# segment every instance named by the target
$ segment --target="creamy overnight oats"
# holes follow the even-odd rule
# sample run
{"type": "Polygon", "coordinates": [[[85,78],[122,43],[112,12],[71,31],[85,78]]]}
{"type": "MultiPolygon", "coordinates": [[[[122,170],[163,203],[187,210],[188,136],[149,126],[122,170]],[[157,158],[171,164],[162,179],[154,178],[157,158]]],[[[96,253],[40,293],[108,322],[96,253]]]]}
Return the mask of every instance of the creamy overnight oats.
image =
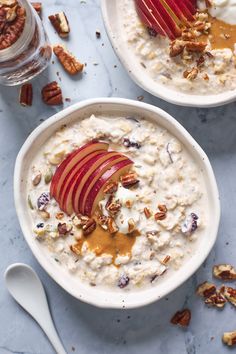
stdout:
{"type": "Polygon", "coordinates": [[[202,173],[194,159],[180,142],[166,130],[141,117],[92,116],[69,126],[62,126],[39,150],[32,164],[27,177],[28,207],[32,222],[32,236],[45,253],[55,262],[92,286],[104,286],[125,289],[152,286],[162,278],[170,275],[185,265],[187,261],[196,251],[198,242],[204,237],[205,227],[208,222],[208,202],[206,188],[202,173]]]}
{"type": "Polygon", "coordinates": [[[191,0],[159,0],[155,1],[147,0],[119,0],[117,4],[122,39],[128,46],[135,60],[139,61],[141,68],[156,82],[177,91],[190,94],[201,95],[216,94],[236,89],[236,0],[203,0],[199,1],[191,0]]]}

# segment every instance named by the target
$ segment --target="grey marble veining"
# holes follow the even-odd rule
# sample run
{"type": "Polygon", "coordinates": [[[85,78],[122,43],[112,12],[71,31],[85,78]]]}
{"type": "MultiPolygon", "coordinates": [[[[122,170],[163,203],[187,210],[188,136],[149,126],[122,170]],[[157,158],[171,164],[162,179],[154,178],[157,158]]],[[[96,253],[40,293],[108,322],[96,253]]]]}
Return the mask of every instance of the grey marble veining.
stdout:
{"type": "Polygon", "coordinates": [[[228,306],[222,311],[206,308],[194,294],[196,285],[200,282],[211,278],[211,266],[219,262],[231,262],[235,264],[236,242],[236,219],[235,215],[236,193],[236,103],[213,109],[200,109],[182,108],[169,104],[150,95],[135,85],[129,78],[116,57],[110,45],[103,27],[98,1],[87,0],[84,4],[77,0],[43,0],[43,18],[51,43],[58,43],[59,39],[48,22],[47,16],[60,10],[65,10],[71,25],[71,35],[67,45],[81,60],[87,63],[86,72],[81,79],[74,79],[65,74],[57,62],[34,81],[34,100],[32,108],[22,108],[18,102],[18,88],[0,88],[0,231],[0,354],[52,354],[53,350],[47,339],[37,325],[14,301],[8,294],[3,283],[3,272],[11,262],[26,262],[36,269],[46,288],[54,320],[68,353],[90,354],[94,353],[115,354],[152,354],[156,353],[171,354],[223,354],[230,351],[221,342],[222,332],[236,329],[236,310],[228,306]],[[215,172],[221,196],[222,215],[218,238],[216,245],[205,263],[192,278],[165,299],[146,307],[130,311],[104,310],[87,305],[71,297],[52,280],[37,263],[23,238],[14,210],[12,181],[15,158],[25,139],[36,126],[60,109],[56,107],[48,107],[41,103],[40,88],[52,79],[58,80],[57,72],[59,72],[64,97],[71,97],[71,103],[66,103],[65,106],[87,98],[102,96],[117,96],[135,99],[140,95],[144,96],[144,101],[159,106],[171,114],[192,134],[209,156],[215,172]],[[175,311],[185,306],[189,307],[192,312],[192,323],[186,331],[170,325],[169,320],[175,311]],[[101,30],[101,38],[97,40],[95,33],[97,28],[101,30]]]}

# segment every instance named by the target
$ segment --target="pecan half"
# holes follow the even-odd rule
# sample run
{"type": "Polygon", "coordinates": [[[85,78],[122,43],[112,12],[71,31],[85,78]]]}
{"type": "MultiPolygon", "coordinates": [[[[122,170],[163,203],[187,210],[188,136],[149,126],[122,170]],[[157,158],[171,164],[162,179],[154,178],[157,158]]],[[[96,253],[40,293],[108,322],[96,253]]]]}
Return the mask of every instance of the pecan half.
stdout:
{"type": "Polygon", "coordinates": [[[185,47],[185,43],[183,41],[177,40],[175,40],[170,43],[170,51],[169,53],[170,57],[175,57],[181,54],[183,51],[185,47]]]}
{"type": "Polygon", "coordinates": [[[43,87],[41,91],[42,97],[43,102],[47,104],[48,105],[59,105],[63,103],[62,98],[62,92],[60,87],[56,81],[54,81],[50,83],[43,87]]]}
{"type": "Polygon", "coordinates": [[[152,216],[152,212],[151,212],[150,208],[146,207],[144,209],[144,213],[147,219],[148,219],[152,216]]]}
{"type": "Polygon", "coordinates": [[[166,205],[162,204],[163,205],[159,204],[158,207],[158,208],[160,211],[161,212],[167,213],[167,209],[166,205]]]}
{"type": "Polygon", "coordinates": [[[232,305],[236,306],[236,289],[232,288],[233,287],[222,286],[220,290],[221,292],[222,293],[223,293],[225,297],[232,305]]]}
{"type": "Polygon", "coordinates": [[[129,173],[120,177],[121,183],[124,188],[129,188],[133,186],[138,184],[139,183],[139,179],[138,181],[136,173],[129,173]]]}
{"type": "Polygon", "coordinates": [[[24,84],[23,84],[20,89],[19,101],[22,106],[30,106],[32,105],[33,95],[33,91],[32,84],[28,83],[24,84]]]}
{"type": "Polygon", "coordinates": [[[191,81],[195,79],[196,79],[197,76],[199,71],[198,68],[195,67],[190,70],[185,70],[183,74],[183,77],[191,81]]]}
{"type": "Polygon", "coordinates": [[[84,65],[63,46],[61,45],[57,45],[53,47],[53,51],[56,56],[63,67],[70,75],[74,75],[83,71],[84,65]]]}
{"type": "Polygon", "coordinates": [[[112,234],[113,234],[119,231],[119,229],[115,222],[113,218],[109,217],[108,217],[107,221],[108,231],[112,234]]]}
{"type": "Polygon", "coordinates": [[[31,2],[31,4],[34,9],[41,18],[42,8],[42,3],[40,2],[31,2]]]}
{"type": "Polygon", "coordinates": [[[225,332],[222,337],[223,344],[224,343],[228,345],[228,346],[232,346],[236,344],[236,331],[232,331],[234,332],[225,332]]]}
{"type": "Polygon", "coordinates": [[[185,309],[181,311],[177,311],[173,317],[172,317],[170,322],[175,325],[179,325],[183,327],[187,327],[190,323],[191,319],[191,313],[189,309],[185,309]]]}
{"type": "Polygon", "coordinates": [[[112,182],[108,183],[105,187],[103,191],[106,194],[111,194],[115,193],[118,189],[118,183],[116,182],[112,182]]]}
{"type": "Polygon", "coordinates": [[[205,300],[205,304],[207,304],[207,305],[219,308],[223,308],[225,305],[227,301],[223,294],[219,291],[216,291],[216,292],[207,298],[205,300]]]}
{"type": "Polygon", "coordinates": [[[64,12],[60,12],[60,13],[53,15],[51,15],[48,17],[55,30],[56,30],[59,35],[59,36],[63,38],[68,37],[70,30],[69,23],[67,18],[64,12]]]}
{"type": "Polygon", "coordinates": [[[219,264],[221,265],[216,265],[214,266],[212,271],[214,276],[215,277],[219,279],[224,281],[228,281],[235,280],[236,278],[236,272],[235,268],[231,265],[227,264],[219,264]]]}
{"type": "Polygon", "coordinates": [[[95,220],[91,218],[91,219],[88,220],[82,227],[83,232],[84,236],[86,236],[93,232],[96,228],[96,222],[95,220]]]}
{"type": "Polygon", "coordinates": [[[192,41],[189,41],[185,42],[185,47],[188,51],[193,52],[203,52],[205,49],[207,45],[207,43],[203,42],[196,42],[192,41]]]}
{"type": "Polygon", "coordinates": [[[154,216],[155,220],[159,221],[160,220],[164,220],[166,217],[166,213],[164,212],[157,212],[154,216]]]}
{"type": "Polygon", "coordinates": [[[216,286],[212,283],[205,281],[197,287],[196,292],[197,295],[202,296],[206,298],[207,298],[212,295],[216,292],[216,286]]]}

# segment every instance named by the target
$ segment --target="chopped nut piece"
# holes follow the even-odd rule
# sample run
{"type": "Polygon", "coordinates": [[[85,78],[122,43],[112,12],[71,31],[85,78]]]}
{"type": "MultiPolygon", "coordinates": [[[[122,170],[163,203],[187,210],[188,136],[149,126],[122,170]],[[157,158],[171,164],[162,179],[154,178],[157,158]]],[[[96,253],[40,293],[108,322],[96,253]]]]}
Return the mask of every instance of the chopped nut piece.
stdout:
{"type": "Polygon", "coordinates": [[[41,18],[42,8],[42,3],[40,2],[32,2],[31,5],[32,5],[34,9],[41,18]]]}
{"type": "Polygon", "coordinates": [[[190,70],[185,70],[183,74],[184,78],[189,79],[187,80],[192,80],[196,79],[197,76],[199,71],[198,70],[197,68],[193,68],[190,70]]]}
{"type": "Polygon", "coordinates": [[[224,294],[225,298],[233,305],[236,306],[236,289],[232,288],[233,287],[222,286],[220,290],[220,292],[224,294]]]}
{"type": "Polygon", "coordinates": [[[56,219],[60,220],[64,217],[64,213],[62,212],[58,212],[58,214],[57,212],[55,216],[56,218],[56,219]]]}
{"type": "Polygon", "coordinates": [[[83,214],[78,214],[78,215],[73,217],[72,219],[73,223],[76,227],[81,227],[87,223],[89,219],[89,217],[87,216],[81,215],[83,214]]]}
{"type": "Polygon", "coordinates": [[[236,331],[232,332],[226,332],[223,334],[222,341],[229,346],[235,345],[236,343],[236,331]]]}
{"type": "Polygon", "coordinates": [[[170,43],[170,57],[175,57],[179,55],[183,52],[185,45],[186,44],[182,41],[178,40],[175,40],[170,43]]]}
{"type": "Polygon", "coordinates": [[[40,183],[42,175],[41,172],[37,172],[34,176],[33,174],[32,182],[33,186],[36,186],[40,183]]]}
{"type": "Polygon", "coordinates": [[[117,201],[113,200],[113,198],[111,195],[107,202],[105,207],[108,212],[113,216],[117,215],[121,208],[121,204],[117,201]]]}
{"type": "Polygon", "coordinates": [[[219,265],[215,265],[213,268],[213,275],[217,278],[221,280],[228,281],[235,280],[236,278],[236,272],[235,268],[231,265],[227,264],[221,264],[219,265]]]}
{"type": "Polygon", "coordinates": [[[220,291],[216,291],[216,293],[212,294],[212,295],[205,299],[205,304],[215,307],[219,308],[223,308],[227,302],[225,297],[224,296],[220,291]]]}
{"type": "Polygon", "coordinates": [[[170,261],[171,257],[168,255],[164,256],[166,257],[160,262],[164,265],[165,265],[170,261]]]}
{"type": "Polygon", "coordinates": [[[158,209],[162,212],[167,213],[167,209],[166,205],[158,205],[158,209]]]}
{"type": "Polygon", "coordinates": [[[187,327],[189,325],[191,318],[191,313],[189,309],[183,309],[185,310],[176,312],[174,316],[172,317],[170,322],[175,325],[179,325],[185,327],[187,327]]]}
{"type": "Polygon", "coordinates": [[[129,209],[131,209],[132,208],[133,202],[132,200],[126,200],[125,202],[125,206],[129,209]]]}
{"type": "Polygon", "coordinates": [[[144,213],[147,219],[148,219],[152,216],[152,212],[151,212],[150,208],[146,207],[144,209],[144,213]]]}
{"type": "Polygon", "coordinates": [[[86,236],[93,232],[96,228],[96,222],[95,220],[91,218],[91,219],[88,220],[82,227],[83,232],[84,236],[86,236]]]}
{"type": "Polygon", "coordinates": [[[53,47],[53,51],[54,53],[57,57],[59,61],[67,72],[71,75],[74,75],[83,71],[84,65],[63,46],[61,45],[57,45],[53,47]]]}
{"type": "Polygon", "coordinates": [[[129,173],[120,177],[122,185],[124,188],[128,188],[133,186],[139,183],[139,179],[138,181],[136,173],[129,173]]]}
{"type": "Polygon", "coordinates": [[[185,47],[188,51],[193,52],[203,52],[205,49],[207,45],[207,43],[203,42],[199,42],[189,41],[185,43],[185,47]]]}
{"type": "Polygon", "coordinates": [[[108,224],[107,226],[108,222],[108,217],[106,216],[101,215],[97,218],[99,219],[97,220],[99,225],[105,230],[108,230],[108,224]]]}
{"type": "Polygon", "coordinates": [[[107,222],[108,230],[111,234],[113,234],[119,231],[119,229],[115,222],[113,218],[109,217],[108,218],[107,222]]]}
{"type": "Polygon", "coordinates": [[[61,89],[56,81],[54,81],[50,83],[43,87],[42,92],[41,90],[42,98],[43,102],[47,104],[48,105],[59,105],[63,103],[62,98],[62,93],[61,89]]]}
{"type": "Polygon", "coordinates": [[[72,229],[72,225],[69,225],[65,223],[59,223],[57,227],[59,234],[60,235],[65,235],[69,233],[72,229]]]}
{"type": "Polygon", "coordinates": [[[60,12],[60,13],[53,15],[51,15],[48,17],[51,23],[59,35],[59,36],[63,38],[68,37],[70,30],[69,24],[66,16],[64,12],[60,12]]]}
{"type": "Polygon", "coordinates": [[[157,212],[154,216],[155,220],[159,221],[160,220],[164,220],[166,217],[166,213],[164,212],[157,212]]]}
{"type": "Polygon", "coordinates": [[[81,255],[81,249],[80,244],[73,244],[75,245],[70,245],[70,250],[77,255],[81,255]]]}
{"type": "Polygon", "coordinates": [[[19,101],[22,106],[31,106],[32,104],[33,95],[33,91],[32,84],[28,84],[23,84],[20,89],[20,92],[19,101]]]}
{"type": "Polygon", "coordinates": [[[205,281],[197,287],[196,291],[197,295],[202,296],[206,298],[210,296],[216,292],[216,286],[212,283],[205,281]]]}
{"type": "Polygon", "coordinates": [[[103,191],[106,194],[111,194],[115,193],[118,189],[118,183],[116,182],[111,182],[107,184],[103,191]]]}
{"type": "Polygon", "coordinates": [[[132,233],[136,228],[136,225],[133,219],[131,217],[128,221],[128,233],[132,233]]]}

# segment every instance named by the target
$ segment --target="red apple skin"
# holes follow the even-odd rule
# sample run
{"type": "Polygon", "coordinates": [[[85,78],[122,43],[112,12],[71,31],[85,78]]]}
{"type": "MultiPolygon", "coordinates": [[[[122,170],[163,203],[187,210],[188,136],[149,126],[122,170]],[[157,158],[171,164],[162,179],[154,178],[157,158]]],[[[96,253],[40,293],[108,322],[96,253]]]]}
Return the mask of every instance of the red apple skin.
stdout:
{"type": "Polygon", "coordinates": [[[141,2],[140,0],[136,0],[136,9],[139,16],[142,22],[150,28],[151,28],[155,29],[156,32],[163,36],[166,36],[166,34],[157,22],[155,25],[155,28],[154,28],[153,21],[151,21],[149,16],[146,15],[146,12],[144,8],[142,7],[145,6],[141,2]]]}
{"type": "Polygon", "coordinates": [[[81,192],[87,180],[93,172],[97,170],[97,168],[107,160],[111,161],[116,158],[121,156],[119,153],[112,151],[108,152],[107,151],[107,155],[94,162],[93,163],[89,168],[85,168],[77,178],[73,189],[72,196],[72,203],[73,209],[76,214],[79,213],[79,200],[81,192]]]}
{"type": "Polygon", "coordinates": [[[87,198],[85,202],[85,215],[91,216],[95,214],[94,213],[97,207],[98,203],[103,197],[103,192],[104,188],[109,181],[117,181],[121,175],[122,175],[129,171],[133,163],[130,159],[127,158],[127,159],[123,161],[118,163],[104,173],[99,179],[94,186],[87,198]]]}
{"type": "Polygon", "coordinates": [[[97,141],[92,141],[82,146],[68,155],[57,168],[52,179],[50,187],[50,193],[51,197],[53,197],[57,200],[58,200],[60,193],[60,189],[63,182],[66,177],[67,174],[72,167],[76,164],[84,157],[90,153],[97,150],[102,150],[107,151],[109,146],[108,143],[101,142],[97,141]]]}
{"type": "Polygon", "coordinates": [[[100,162],[106,160],[110,154],[111,153],[106,151],[94,156],[90,159],[78,169],[77,170],[76,174],[73,174],[73,175],[64,191],[62,200],[60,202],[60,207],[66,214],[70,215],[74,212],[72,196],[73,195],[73,191],[78,180],[80,181],[84,179],[83,178],[88,172],[89,171],[94,169],[100,162]]]}
{"type": "Polygon", "coordinates": [[[62,210],[66,210],[66,201],[67,197],[71,190],[77,177],[81,170],[85,165],[88,166],[90,160],[97,156],[100,156],[107,152],[103,151],[105,150],[99,150],[91,153],[85,157],[76,165],[70,170],[63,182],[61,188],[59,199],[59,203],[62,210]]]}
{"type": "Polygon", "coordinates": [[[78,203],[79,207],[79,212],[84,215],[85,202],[90,192],[98,179],[109,169],[114,165],[122,161],[127,160],[127,157],[123,155],[117,155],[106,161],[97,168],[89,177],[85,183],[82,190],[81,191],[78,203]]]}

